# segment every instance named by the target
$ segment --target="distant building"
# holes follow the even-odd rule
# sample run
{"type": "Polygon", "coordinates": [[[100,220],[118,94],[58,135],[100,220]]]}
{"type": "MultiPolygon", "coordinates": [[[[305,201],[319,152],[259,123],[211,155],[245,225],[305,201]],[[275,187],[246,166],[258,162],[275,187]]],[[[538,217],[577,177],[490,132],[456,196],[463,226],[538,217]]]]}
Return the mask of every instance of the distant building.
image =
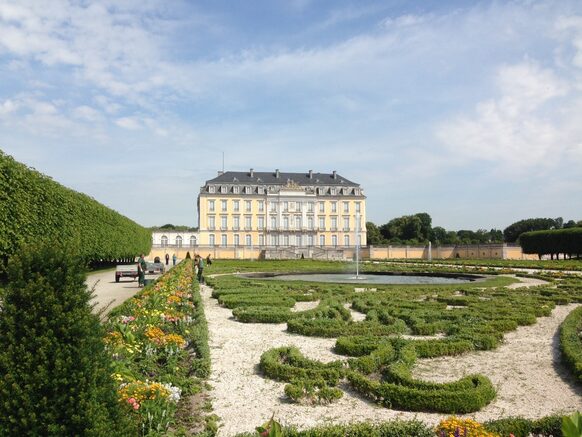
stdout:
{"type": "Polygon", "coordinates": [[[357,234],[362,247],[366,245],[366,198],[360,185],[350,181],[335,172],[329,173],[285,173],[278,170],[271,172],[256,172],[252,169],[248,172],[221,171],[216,178],[209,180],[201,187],[198,199],[199,245],[207,247],[285,248],[354,248],[357,234]]]}

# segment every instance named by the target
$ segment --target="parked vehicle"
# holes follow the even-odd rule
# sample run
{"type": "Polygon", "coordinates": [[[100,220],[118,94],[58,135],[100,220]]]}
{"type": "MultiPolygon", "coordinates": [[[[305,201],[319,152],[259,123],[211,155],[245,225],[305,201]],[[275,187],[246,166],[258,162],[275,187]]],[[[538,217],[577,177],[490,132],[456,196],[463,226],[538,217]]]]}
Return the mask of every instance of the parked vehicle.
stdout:
{"type": "Polygon", "coordinates": [[[153,274],[162,274],[165,272],[165,268],[162,262],[155,262],[151,263],[147,262],[147,268],[146,273],[153,274]]]}
{"type": "Polygon", "coordinates": [[[115,282],[119,282],[121,278],[129,277],[133,280],[138,277],[138,269],[137,264],[130,264],[128,265],[117,265],[115,273],[115,282]]]}

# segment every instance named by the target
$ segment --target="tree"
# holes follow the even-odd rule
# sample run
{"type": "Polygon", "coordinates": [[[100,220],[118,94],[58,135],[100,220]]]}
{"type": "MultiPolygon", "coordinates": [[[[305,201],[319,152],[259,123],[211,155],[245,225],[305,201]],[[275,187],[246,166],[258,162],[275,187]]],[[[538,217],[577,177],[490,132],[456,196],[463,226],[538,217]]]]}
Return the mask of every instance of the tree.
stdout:
{"type": "Polygon", "coordinates": [[[438,226],[432,229],[432,231],[433,239],[435,243],[435,244],[439,245],[440,244],[444,244],[447,242],[448,238],[446,229],[438,226]]]}
{"type": "Polygon", "coordinates": [[[370,222],[366,222],[367,239],[367,243],[370,245],[378,245],[383,243],[383,239],[379,229],[378,228],[374,223],[370,222]]]}
{"type": "Polygon", "coordinates": [[[85,284],[85,275],[80,259],[71,257],[71,250],[50,245],[39,247],[24,246],[20,254],[12,256],[8,265],[8,287],[1,293],[2,311],[0,319],[0,417],[0,435],[88,435],[92,436],[125,435],[131,430],[123,424],[121,407],[118,400],[109,356],[104,350],[102,328],[97,315],[92,314],[90,304],[91,294],[85,284]]]}
{"type": "Polygon", "coordinates": [[[427,241],[432,239],[432,220],[431,216],[427,213],[418,213],[414,215],[419,219],[421,224],[420,231],[420,236],[422,240],[427,241]]]}
{"type": "Polygon", "coordinates": [[[561,218],[556,219],[546,218],[533,218],[529,219],[521,220],[510,225],[503,232],[505,242],[510,242],[508,243],[516,242],[522,233],[540,230],[560,229],[563,221],[561,218]]]}

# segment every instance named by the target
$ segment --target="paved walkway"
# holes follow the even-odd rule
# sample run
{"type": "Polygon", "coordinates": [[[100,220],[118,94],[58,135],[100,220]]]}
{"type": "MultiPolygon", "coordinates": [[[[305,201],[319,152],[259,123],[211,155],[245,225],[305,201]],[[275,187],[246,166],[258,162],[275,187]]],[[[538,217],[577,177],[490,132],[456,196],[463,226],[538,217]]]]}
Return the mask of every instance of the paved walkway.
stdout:
{"type": "MultiPolygon", "coordinates": [[[[112,309],[121,304],[140,290],[137,279],[123,278],[119,282],[115,282],[115,269],[93,273],[88,275],[86,282],[89,288],[94,288],[94,297],[92,301],[95,305],[93,311],[96,313],[104,309],[103,317],[112,309]]],[[[154,279],[159,277],[159,275],[146,275],[146,279],[154,279]]],[[[167,271],[172,268],[171,262],[167,267],[167,271]]]]}

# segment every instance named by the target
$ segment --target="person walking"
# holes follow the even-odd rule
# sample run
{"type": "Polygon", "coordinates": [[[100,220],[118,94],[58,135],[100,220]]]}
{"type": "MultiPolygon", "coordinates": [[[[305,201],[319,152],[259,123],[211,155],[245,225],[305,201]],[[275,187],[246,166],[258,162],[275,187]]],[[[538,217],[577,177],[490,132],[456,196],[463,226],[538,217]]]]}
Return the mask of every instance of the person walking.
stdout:
{"type": "Polygon", "coordinates": [[[147,265],[145,261],[143,253],[139,255],[137,266],[138,270],[138,287],[141,287],[145,285],[145,272],[147,268],[147,265]]]}
{"type": "Polygon", "coordinates": [[[206,258],[206,263],[208,267],[212,264],[211,256],[209,253],[206,258]]]}
{"type": "Polygon", "coordinates": [[[203,278],[204,260],[202,257],[198,257],[198,273],[197,278],[199,283],[203,283],[204,279],[203,278]]]}
{"type": "Polygon", "coordinates": [[[165,256],[165,263],[167,267],[169,264],[169,259],[170,257],[168,253],[166,253],[165,256]]]}
{"type": "Polygon", "coordinates": [[[172,257],[173,264],[174,266],[176,265],[177,257],[175,253],[174,253],[172,257]]]}

